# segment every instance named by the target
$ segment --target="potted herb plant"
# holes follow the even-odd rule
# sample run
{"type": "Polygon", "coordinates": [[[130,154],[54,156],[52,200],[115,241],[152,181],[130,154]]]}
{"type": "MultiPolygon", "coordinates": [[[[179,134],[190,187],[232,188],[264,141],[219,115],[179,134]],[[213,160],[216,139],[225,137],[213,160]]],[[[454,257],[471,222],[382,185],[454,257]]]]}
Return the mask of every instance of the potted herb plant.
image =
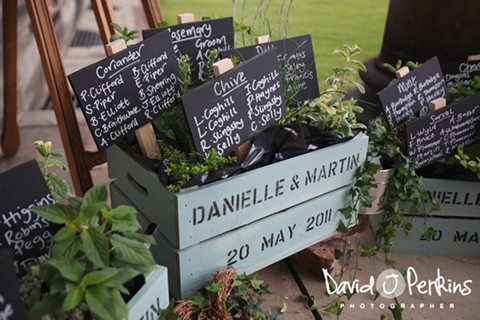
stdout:
{"type": "MultiPolygon", "coordinates": [[[[27,267],[27,275],[22,278],[21,284],[23,299],[28,310],[27,319],[38,319],[48,315],[55,318],[82,319],[92,317],[99,319],[125,319],[132,315],[131,310],[135,309],[135,316],[139,317],[138,313],[148,313],[155,300],[161,296],[163,300],[161,307],[168,305],[168,293],[166,275],[166,269],[156,264],[147,246],[155,244],[153,236],[139,233],[140,226],[137,220],[137,212],[133,207],[123,206],[113,208],[107,203],[108,197],[107,185],[111,182],[106,182],[92,188],[81,198],[70,196],[54,204],[31,208],[33,212],[52,223],[59,225],[59,229],[53,238],[50,256],[48,260],[37,265],[27,267]],[[139,304],[148,304],[141,310],[137,310],[135,304],[127,305],[125,298],[132,297],[139,304]],[[144,285],[143,274],[152,280],[144,285]],[[156,292],[152,293],[152,284],[156,292]],[[138,295],[133,296],[136,291],[138,295]]],[[[69,194],[67,184],[57,182],[62,179],[51,172],[47,172],[47,168],[58,166],[67,169],[55,158],[61,156],[60,151],[51,151],[51,143],[38,141],[35,146],[44,159],[39,162],[50,185],[56,181],[55,196],[61,188],[61,194],[69,194]]],[[[160,301],[155,304],[160,310],[160,301]]]]}

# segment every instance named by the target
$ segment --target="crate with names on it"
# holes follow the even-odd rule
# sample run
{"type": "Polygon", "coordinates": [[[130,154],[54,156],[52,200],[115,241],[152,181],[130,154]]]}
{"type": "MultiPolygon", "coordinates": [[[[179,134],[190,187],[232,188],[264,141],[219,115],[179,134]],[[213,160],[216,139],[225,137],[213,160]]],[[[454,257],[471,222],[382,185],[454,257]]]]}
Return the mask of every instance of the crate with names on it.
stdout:
{"type": "MultiPolygon", "coordinates": [[[[213,238],[180,250],[173,248],[169,241],[159,232],[153,234],[158,244],[150,248],[157,262],[168,267],[170,292],[175,298],[190,298],[201,286],[207,282],[218,269],[227,265],[231,265],[239,272],[253,273],[322,240],[332,236],[337,233],[336,229],[341,219],[347,226],[348,222],[338,210],[348,205],[350,190],[350,186],[345,186],[285,210],[217,236],[213,238]]],[[[112,198],[116,205],[121,204],[132,204],[113,182],[111,187],[112,198]]],[[[148,218],[141,219],[148,223],[148,218]]]]}

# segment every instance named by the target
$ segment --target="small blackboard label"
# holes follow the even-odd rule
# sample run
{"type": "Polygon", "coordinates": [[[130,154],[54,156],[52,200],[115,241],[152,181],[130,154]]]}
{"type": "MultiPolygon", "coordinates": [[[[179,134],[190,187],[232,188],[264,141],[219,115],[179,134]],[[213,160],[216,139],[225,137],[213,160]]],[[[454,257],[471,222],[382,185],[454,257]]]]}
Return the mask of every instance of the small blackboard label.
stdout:
{"type": "Polygon", "coordinates": [[[448,87],[452,87],[459,83],[461,83],[469,86],[473,84],[473,80],[475,76],[480,75],[480,61],[471,61],[473,62],[465,61],[458,62],[451,62],[441,63],[441,65],[445,78],[448,87]]]}
{"type": "Polygon", "coordinates": [[[213,148],[221,155],[227,154],[248,139],[255,133],[261,131],[270,126],[285,114],[285,107],[283,92],[275,49],[274,49],[247,61],[236,68],[227,72],[221,76],[198,87],[183,95],[181,99],[196,149],[201,155],[207,155],[213,148]]]}
{"type": "Polygon", "coordinates": [[[0,247],[0,320],[25,320],[25,315],[23,305],[20,297],[19,288],[17,277],[14,266],[14,261],[8,248],[4,248],[0,247]]]}
{"type": "Polygon", "coordinates": [[[444,157],[445,156],[454,152],[459,145],[467,146],[476,143],[480,141],[480,93],[472,96],[431,113],[406,124],[406,135],[407,153],[409,157],[418,160],[420,166],[424,166],[444,157]]]}
{"type": "Polygon", "coordinates": [[[294,94],[294,101],[301,102],[319,97],[319,91],[312,40],[310,35],[300,36],[246,47],[234,49],[221,52],[222,58],[227,58],[238,57],[241,61],[245,61],[272,48],[276,48],[281,72],[285,74],[285,79],[283,85],[285,90],[285,94],[294,94]]]}
{"type": "Polygon", "coordinates": [[[188,57],[192,68],[192,80],[194,84],[198,84],[207,81],[206,72],[206,65],[210,51],[215,50],[221,51],[233,48],[234,42],[233,17],[227,17],[225,18],[215,19],[176,25],[165,28],[151,29],[143,30],[143,35],[144,39],[150,38],[160,32],[167,30],[170,32],[171,38],[174,48],[176,54],[182,53],[188,57]]]}
{"type": "Polygon", "coordinates": [[[31,262],[43,261],[49,258],[50,247],[53,234],[57,231],[58,227],[50,223],[29,210],[33,207],[50,204],[54,204],[55,201],[48,188],[36,160],[32,160],[0,174],[0,198],[2,199],[0,203],[0,244],[11,249],[15,261],[21,266],[31,262]]]}
{"type": "Polygon", "coordinates": [[[151,121],[177,103],[177,99],[179,95],[179,69],[168,32],[162,32],[152,38],[132,46],[127,49],[71,74],[69,78],[97,146],[100,149],[104,149],[119,141],[124,136],[151,121]]]}
{"type": "Polygon", "coordinates": [[[422,115],[428,113],[428,106],[431,101],[437,98],[442,97],[448,98],[448,93],[446,83],[437,57],[433,57],[424,63],[419,67],[378,93],[379,98],[385,115],[389,123],[395,126],[399,124],[410,116],[419,112],[422,115]]]}

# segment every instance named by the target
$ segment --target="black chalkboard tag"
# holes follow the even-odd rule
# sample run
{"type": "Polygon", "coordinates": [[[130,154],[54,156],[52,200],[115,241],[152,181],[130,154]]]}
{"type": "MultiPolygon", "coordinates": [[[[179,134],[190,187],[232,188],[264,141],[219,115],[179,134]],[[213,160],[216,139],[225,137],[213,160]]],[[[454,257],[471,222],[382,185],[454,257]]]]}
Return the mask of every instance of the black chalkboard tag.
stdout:
{"type": "Polygon", "coordinates": [[[51,224],[30,211],[32,207],[49,204],[54,204],[55,201],[48,188],[36,160],[31,160],[0,174],[0,198],[2,199],[0,203],[0,244],[11,249],[15,261],[21,266],[31,262],[48,260],[52,237],[58,229],[58,226],[51,224]]]}
{"type": "Polygon", "coordinates": [[[147,39],[164,30],[168,30],[170,33],[175,52],[179,56],[181,54],[188,56],[192,66],[192,81],[194,85],[207,81],[206,72],[206,65],[210,51],[215,50],[221,51],[233,48],[234,44],[233,17],[224,18],[185,23],[164,28],[151,29],[143,30],[143,38],[147,39]]]}
{"type": "Polygon", "coordinates": [[[452,87],[460,83],[467,85],[472,85],[475,76],[480,75],[480,59],[479,54],[475,56],[469,56],[466,60],[462,61],[450,62],[442,62],[441,67],[445,76],[445,79],[448,87],[452,87]]]}
{"type": "Polygon", "coordinates": [[[25,320],[25,314],[23,304],[20,297],[19,286],[17,281],[17,277],[14,266],[14,262],[10,250],[5,247],[0,247],[0,315],[0,319],[11,320],[25,320]]]}
{"type": "Polygon", "coordinates": [[[424,63],[418,68],[412,71],[400,79],[379,92],[378,96],[386,118],[391,125],[396,126],[412,115],[418,114],[422,115],[427,113],[429,102],[442,96],[448,100],[448,92],[445,80],[437,57],[433,57],[424,63]]]}
{"type": "Polygon", "coordinates": [[[285,96],[293,95],[295,101],[301,102],[319,97],[319,90],[312,40],[310,35],[299,36],[265,43],[258,43],[254,45],[220,52],[222,58],[231,58],[236,57],[241,61],[245,61],[272,48],[276,48],[280,65],[280,70],[285,72],[285,80],[283,84],[285,91],[285,96]]]}
{"type": "Polygon", "coordinates": [[[179,91],[179,71],[178,64],[168,32],[160,32],[155,37],[145,40],[72,74],[68,77],[84,114],[98,149],[105,149],[117,142],[126,135],[143,126],[157,117],[162,113],[178,103],[179,91]]]}
{"type": "Polygon", "coordinates": [[[215,148],[219,155],[226,155],[247,140],[253,135],[266,129],[285,114],[285,106],[281,81],[276,57],[277,53],[274,48],[249,60],[232,70],[226,72],[219,77],[193,89],[179,99],[182,103],[196,149],[201,155],[208,155],[211,150],[215,148]]]}
{"type": "Polygon", "coordinates": [[[421,168],[454,152],[459,145],[468,146],[476,143],[480,141],[480,94],[477,94],[452,104],[407,123],[406,126],[406,144],[407,154],[409,157],[418,161],[421,168]]]}

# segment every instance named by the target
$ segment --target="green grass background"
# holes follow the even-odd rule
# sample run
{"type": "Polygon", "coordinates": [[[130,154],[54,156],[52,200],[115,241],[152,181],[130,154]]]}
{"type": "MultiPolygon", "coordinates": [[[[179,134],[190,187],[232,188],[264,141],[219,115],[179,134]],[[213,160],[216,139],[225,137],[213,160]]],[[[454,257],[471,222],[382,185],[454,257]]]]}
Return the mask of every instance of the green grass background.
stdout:
{"type": "MultiPolygon", "coordinates": [[[[288,25],[288,36],[294,36],[311,33],[313,42],[318,76],[320,87],[324,89],[324,78],[331,74],[331,69],[342,62],[342,57],[332,55],[333,50],[341,47],[345,44],[358,44],[364,51],[359,59],[364,60],[377,54],[380,50],[382,42],[388,6],[388,0],[293,0],[293,4],[288,25]]],[[[219,17],[232,15],[232,0],[159,0],[164,18],[169,24],[176,24],[176,15],[180,13],[194,13],[197,20],[204,16],[219,17]]],[[[270,0],[270,6],[268,12],[268,18],[272,33],[272,40],[279,39],[279,14],[283,0],[270,0]]],[[[255,10],[261,0],[246,0],[246,25],[251,25],[255,10]]],[[[240,16],[242,0],[237,0],[236,10],[238,18],[240,16]]],[[[287,4],[291,0],[285,0],[287,4]]]]}

